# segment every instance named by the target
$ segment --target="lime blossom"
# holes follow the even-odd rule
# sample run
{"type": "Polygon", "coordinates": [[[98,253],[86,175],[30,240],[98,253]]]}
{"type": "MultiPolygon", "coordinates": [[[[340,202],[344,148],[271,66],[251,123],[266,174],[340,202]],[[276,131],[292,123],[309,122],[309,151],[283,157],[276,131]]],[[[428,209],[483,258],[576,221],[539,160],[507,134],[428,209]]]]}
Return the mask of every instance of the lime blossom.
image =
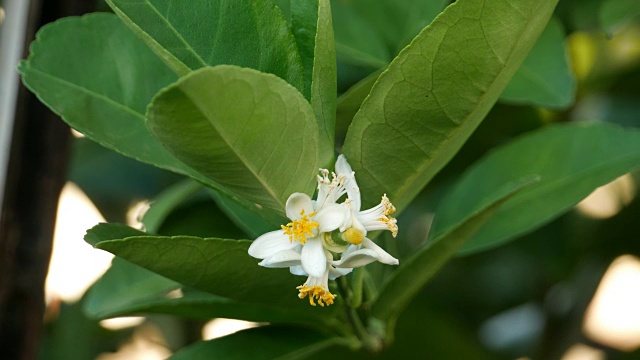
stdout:
{"type": "Polygon", "coordinates": [[[319,169],[317,198],[314,202],[307,194],[297,193],[290,195],[285,205],[286,215],[291,221],[277,230],[269,232],[257,238],[249,248],[249,255],[262,260],[258,265],[275,268],[288,267],[293,275],[309,276],[306,282],[297,288],[301,299],[308,298],[311,305],[332,305],[336,296],[329,291],[328,281],[349,273],[356,267],[377,261],[387,264],[397,265],[398,261],[365,236],[369,230],[390,230],[395,238],[398,228],[395,219],[389,216],[396,210],[387,197],[383,196],[381,203],[372,209],[360,211],[361,200],[354,173],[342,154],[336,164],[336,173],[331,173],[325,169],[319,169]],[[337,202],[346,194],[346,199],[341,203],[337,202]],[[339,260],[334,260],[334,254],[340,255],[339,260]]]}

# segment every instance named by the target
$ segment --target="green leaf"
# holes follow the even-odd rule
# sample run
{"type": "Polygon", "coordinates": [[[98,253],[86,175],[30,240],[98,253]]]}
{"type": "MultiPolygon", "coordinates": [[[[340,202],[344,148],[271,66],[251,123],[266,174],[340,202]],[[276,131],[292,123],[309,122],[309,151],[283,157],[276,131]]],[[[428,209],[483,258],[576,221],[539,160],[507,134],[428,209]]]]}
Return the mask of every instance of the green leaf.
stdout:
{"type": "Polygon", "coordinates": [[[564,34],[560,21],[552,18],[525,60],[511,80],[500,97],[501,101],[523,104],[529,104],[558,109],[565,109],[573,103],[576,89],[576,82],[568,63],[568,55],[565,47],[564,34]]]}
{"type": "Polygon", "coordinates": [[[25,86],[37,95],[39,99],[71,126],[103,146],[140,161],[183,174],[193,174],[192,170],[177,160],[151,136],[144,124],[144,110],[156,92],[176,80],[176,76],[138,39],[113,14],[97,13],[79,17],[66,18],[45,26],[38,32],[36,40],[31,44],[29,58],[21,63],[19,68],[25,86]]]}
{"type": "Polygon", "coordinates": [[[638,20],[640,16],[640,3],[636,0],[604,0],[601,5],[599,13],[599,18],[601,25],[608,34],[613,35],[632,21],[634,20],[638,20]]]}
{"type": "Polygon", "coordinates": [[[613,125],[576,123],[576,124],[551,126],[525,135],[493,151],[471,167],[443,199],[439,208],[431,232],[439,237],[452,223],[451,219],[459,217],[458,213],[468,205],[467,200],[479,193],[490,193],[502,183],[531,174],[539,174],[542,179],[539,183],[524,190],[506,202],[495,215],[462,249],[462,253],[468,254],[496,246],[547,223],[571,208],[596,188],[640,166],[640,131],[622,128],[613,125]]]}
{"type": "Polygon", "coordinates": [[[333,1],[337,48],[339,58],[344,62],[376,68],[385,67],[392,58],[397,53],[441,12],[444,7],[446,1],[440,0],[377,0],[374,5],[368,0],[352,0],[348,1],[333,1]]]}
{"type": "Polygon", "coordinates": [[[286,218],[271,211],[265,211],[268,209],[259,209],[255,206],[245,206],[242,202],[236,201],[219,192],[211,191],[211,195],[218,206],[234,224],[244,231],[250,238],[254,239],[267,232],[272,231],[289,222],[286,218]]]}
{"type": "MultiPolygon", "coordinates": [[[[118,309],[122,308],[179,287],[178,283],[160,276],[120,258],[114,258],[111,266],[107,271],[89,290],[83,306],[84,311],[87,316],[100,319],[105,318],[118,309]]],[[[147,235],[145,233],[121,224],[113,224],[101,223],[88,230],[84,238],[85,241],[94,246],[101,241],[125,238],[131,236],[147,235]]]]}
{"type": "Polygon", "coordinates": [[[279,8],[281,12],[282,12],[285,19],[289,22],[291,22],[291,16],[292,18],[291,9],[291,1],[289,0],[274,0],[274,1],[279,8]]]}
{"type": "Polygon", "coordinates": [[[261,360],[274,359],[290,360],[297,359],[303,359],[317,351],[333,345],[346,342],[338,338],[328,338],[310,330],[294,328],[266,326],[254,329],[245,330],[231,335],[216,339],[197,343],[174,354],[170,359],[175,360],[185,359],[192,360],[217,358],[231,360],[236,359],[240,360],[249,359],[261,360]]]}
{"type": "Polygon", "coordinates": [[[294,276],[286,269],[270,269],[258,266],[258,261],[247,254],[251,242],[244,240],[229,240],[214,238],[201,238],[186,236],[165,237],[159,236],[136,236],[122,239],[99,242],[96,247],[113,253],[129,261],[188,286],[237,301],[255,304],[270,305],[289,309],[291,311],[306,311],[307,317],[325,325],[331,322],[335,306],[324,308],[312,308],[306,301],[298,299],[296,287],[304,281],[303,277],[294,276]]]}
{"type": "Polygon", "coordinates": [[[141,221],[147,231],[151,233],[157,233],[163,222],[171,212],[188,198],[198,191],[202,189],[202,185],[191,180],[185,180],[168,188],[161,193],[154,199],[149,208],[144,214],[141,221]]]}
{"type": "Polygon", "coordinates": [[[337,55],[340,60],[353,64],[375,68],[376,69],[387,65],[391,57],[386,48],[384,41],[378,36],[376,36],[375,29],[352,8],[348,2],[340,1],[332,1],[333,15],[333,20],[335,35],[335,43],[337,55]]]}
{"type": "Polygon", "coordinates": [[[373,28],[375,32],[385,43],[390,55],[394,55],[398,52],[442,11],[447,1],[441,0],[378,0],[373,6],[370,0],[352,0],[348,3],[355,11],[360,16],[366,20],[373,28]]]}
{"type": "Polygon", "coordinates": [[[295,38],[305,74],[305,93],[310,94],[314,68],[314,56],[316,43],[318,14],[318,4],[319,0],[298,0],[290,2],[292,22],[292,32],[295,38]]]}
{"type": "Polygon", "coordinates": [[[313,194],[317,169],[318,129],[311,107],[301,94],[280,78],[250,69],[222,65],[212,68],[208,67],[192,72],[156,96],[148,110],[147,124],[152,134],[179,159],[215,183],[221,185],[247,200],[282,213],[287,197],[294,192],[313,194]]]}
{"type": "Polygon", "coordinates": [[[366,200],[364,206],[371,205],[379,194],[386,193],[400,211],[404,208],[456,153],[486,115],[526,56],[549,19],[557,1],[553,0],[536,1],[520,0],[503,1],[461,0],[451,5],[411,42],[389,66],[376,83],[354,119],[348,131],[343,151],[358,176],[358,182],[366,200]]]}
{"type": "Polygon", "coordinates": [[[184,75],[193,70],[209,65],[228,64],[251,68],[267,73],[272,73],[290,83],[304,93],[304,72],[293,36],[289,30],[289,26],[276,4],[270,0],[239,1],[235,0],[193,0],[188,3],[178,0],[108,0],[109,5],[130,29],[138,36],[179,75],[184,75]]]}
{"type": "Polygon", "coordinates": [[[292,2],[292,16],[294,33],[305,69],[307,84],[307,90],[311,95],[311,104],[320,129],[320,146],[321,166],[328,167],[332,165],[334,156],[335,122],[337,87],[337,68],[331,11],[329,0],[301,0],[292,2]]]}
{"type": "Polygon", "coordinates": [[[84,237],[85,242],[95,247],[98,242],[109,240],[120,239],[133,236],[142,236],[147,234],[143,232],[132,228],[123,224],[107,223],[101,223],[86,231],[87,232],[84,237]]]}
{"type": "Polygon", "coordinates": [[[336,125],[337,139],[338,143],[344,142],[344,137],[353,118],[360,108],[363,102],[370,92],[373,86],[382,72],[381,70],[372,73],[351,87],[337,99],[336,120],[336,125]]]}
{"type": "Polygon", "coordinates": [[[83,310],[87,316],[96,319],[102,319],[128,313],[122,309],[128,309],[137,305],[164,295],[171,290],[177,289],[181,286],[174,281],[158,275],[120,258],[116,257],[107,271],[89,290],[86,296],[83,310]]]}
{"type": "MultiPolygon", "coordinates": [[[[93,303],[89,305],[85,304],[85,312],[94,318],[99,319],[146,314],[164,314],[197,319],[228,318],[259,322],[296,324],[316,324],[316,318],[308,316],[306,309],[291,310],[287,308],[239,302],[226,298],[192,290],[177,291],[169,295],[163,293],[137,298],[127,297],[127,301],[113,298],[108,293],[106,298],[99,298],[97,293],[91,289],[87,300],[93,303]]],[[[139,290],[138,285],[133,288],[134,293],[139,290]]],[[[99,294],[104,294],[101,290],[99,294]]]]}
{"type": "Polygon", "coordinates": [[[408,259],[401,261],[400,265],[384,283],[372,306],[372,316],[382,320],[387,320],[395,318],[417,293],[457,251],[472,236],[481,228],[506,201],[524,188],[540,180],[532,176],[507,183],[504,183],[493,192],[478,192],[479,196],[475,196],[470,203],[442,233],[416,252],[408,259]]]}
{"type": "Polygon", "coordinates": [[[330,4],[328,0],[319,0],[318,5],[317,32],[316,31],[313,71],[311,90],[311,104],[320,129],[320,165],[329,167],[333,164],[335,143],[335,130],[337,95],[337,74],[336,53],[330,4]]]}

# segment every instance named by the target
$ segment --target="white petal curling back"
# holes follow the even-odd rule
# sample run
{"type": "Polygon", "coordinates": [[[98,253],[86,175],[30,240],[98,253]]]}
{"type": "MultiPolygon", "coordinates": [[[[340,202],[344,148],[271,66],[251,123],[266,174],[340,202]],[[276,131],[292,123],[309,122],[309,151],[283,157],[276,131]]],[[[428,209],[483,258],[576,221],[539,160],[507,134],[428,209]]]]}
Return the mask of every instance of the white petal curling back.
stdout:
{"type": "Polygon", "coordinates": [[[329,268],[329,272],[328,277],[330,280],[334,280],[339,277],[342,276],[346,275],[352,272],[354,268],[336,268],[332,266],[330,267],[329,268]]]}
{"type": "Polygon", "coordinates": [[[290,267],[290,271],[293,275],[304,276],[308,276],[308,275],[304,270],[301,265],[296,265],[298,266],[292,266],[290,267]]]}
{"type": "Polygon", "coordinates": [[[260,259],[264,259],[274,255],[278,252],[281,251],[294,249],[298,244],[290,241],[288,236],[284,234],[284,230],[276,230],[262,235],[255,240],[253,242],[249,248],[248,253],[253,257],[260,259]]]}
{"type": "Polygon", "coordinates": [[[301,266],[301,255],[299,251],[293,250],[284,250],[277,253],[265,259],[258,264],[265,267],[276,268],[297,266],[301,266]]]}
{"type": "Polygon", "coordinates": [[[380,260],[379,255],[375,251],[370,249],[365,248],[354,251],[347,255],[342,257],[338,262],[334,262],[334,266],[338,268],[352,268],[364,266],[370,263],[380,260]]]}
{"type": "Polygon", "coordinates": [[[289,219],[294,220],[300,220],[303,213],[309,215],[314,212],[314,208],[311,200],[309,196],[303,193],[293,193],[288,197],[286,204],[286,214],[289,219]]]}
{"type": "Polygon", "coordinates": [[[327,260],[322,243],[321,239],[317,237],[308,240],[302,248],[301,255],[301,262],[304,270],[309,276],[322,277],[327,267],[327,260]]]}
{"type": "Polygon", "coordinates": [[[365,237],[361,246],[363,246],[368,249],[372,250],[377,253],[379,262],[390,265],[398,265],[399,263],[398,259],[395,258],[389,254],[371,240],[365,237]]]}

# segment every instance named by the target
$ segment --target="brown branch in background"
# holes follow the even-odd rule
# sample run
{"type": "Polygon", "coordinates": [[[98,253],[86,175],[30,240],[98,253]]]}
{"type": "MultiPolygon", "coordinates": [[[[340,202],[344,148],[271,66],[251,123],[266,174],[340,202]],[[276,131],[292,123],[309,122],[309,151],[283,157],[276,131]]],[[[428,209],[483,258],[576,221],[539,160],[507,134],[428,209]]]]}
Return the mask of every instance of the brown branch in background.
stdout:
{"type": "MultiPolygon", "coordinates": [[[[24,360],[37,358],[43,323],[44,306],[44,284],[51,254],[52,242],[58,200],[61,189],[64,184],[69,147],[69,129],[62,121],[39,102],[36,97],[21,86],[18,97],[4,200],[0,221],[0,352],[3,358],[24,360]]],[[[64,16],[81,14],[93,10],[95,2],[83,0],[32,0],[26,37],[26,44],[31,42],[37,29],[42,25],[64,16]]],[[[25,57],[28,50],[25,44],[25,57]]]]}

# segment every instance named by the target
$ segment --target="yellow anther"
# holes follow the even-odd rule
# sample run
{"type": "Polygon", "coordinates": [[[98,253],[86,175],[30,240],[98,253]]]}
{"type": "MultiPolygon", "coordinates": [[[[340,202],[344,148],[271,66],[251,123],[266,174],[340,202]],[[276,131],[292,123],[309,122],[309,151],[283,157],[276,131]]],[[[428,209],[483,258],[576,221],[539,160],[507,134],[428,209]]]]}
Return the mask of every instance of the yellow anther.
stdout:
{"type": "Polygon", "coordinates": [[[383,208],[383,212],[385,216],[387,216],[394,213],[396,210],[395,206],[391,203],[385,193],[382,198],[381,205],[382,203],[383,208]]]}
{"type": "Polygon", "coordinates": [[[364,234],[360,231],[354,228],[348,228],[347,230],[342,233],[342,238],[346,241],[354,245],[358,245],[362,243],[364,239],[364,234]]]}
{"type": "Polygon", "coordinates": [[[317,306],[313,299],[317,299],[318,304],[323,307],[326,305],[332,305],[334,298],[337,296],[333,294],[328,290],[319,285],[311,286],[302,285],[297,287],[299,291],[299,298],[303,299],[309,295],[309,301],[311,306],[317,306]]]}
{"type": "Polygon", "coordinates": [[[281,225],[282,230],[284,230],[284,234],[289,236],[290,242],[297,241],[301,244],[305,244],[308,238],[313,236],[313,230],[319,226],[317,222],[309,220],[309,217],[313,217],[316,213],[314,212],[308,215],[309,216],[305,215],[304,208],[301,213],[301,220],[294,220],[286,225],[281,225]]]}

